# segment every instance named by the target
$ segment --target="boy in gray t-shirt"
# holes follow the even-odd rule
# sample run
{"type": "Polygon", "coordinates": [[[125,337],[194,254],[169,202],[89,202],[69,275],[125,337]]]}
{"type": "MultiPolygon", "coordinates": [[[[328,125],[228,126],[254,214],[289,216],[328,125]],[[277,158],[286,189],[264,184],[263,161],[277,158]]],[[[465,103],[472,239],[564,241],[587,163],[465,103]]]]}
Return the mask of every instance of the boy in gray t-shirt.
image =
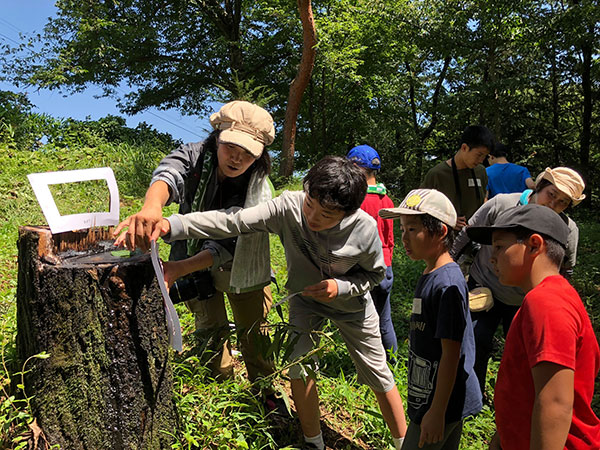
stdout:
{"type": "MultiPolygon", "coordinates": [[[[285,250],[288,273],[287,289],[295,295],[290,300],[290,323],[299,337],[289,359],[294,360],[308,354],[318,344],[318,333],[327,318],[337,326],[356,368],[359,380],[369,386],[374,391],[383,416],[391,431],[396,449],[400,449],[407,428],[403,405],[391,371],[386,363],[386,357],[381,341],[378,316],[372,301],[369,291],[383,279],[386,268],[375,220],[359,208],[366,192],[366,183],[361,170],[346,158],[329,156],[321,160],[308,172],[303,182],[304,192],[284,192],[279,197],[255,207],[233,211],[212,211],[173,216],[163,220],[161,234],[169,241],[192,238],[209,238],[218,239],[256,232],[271,232],[279,236],[285,250]]],[[[319,403],[315,379],[305,375],[297,364],[289,370],[293,398],[307,445],[311,448],[324,449],[324,443],[319,422],[319,403]]]]}

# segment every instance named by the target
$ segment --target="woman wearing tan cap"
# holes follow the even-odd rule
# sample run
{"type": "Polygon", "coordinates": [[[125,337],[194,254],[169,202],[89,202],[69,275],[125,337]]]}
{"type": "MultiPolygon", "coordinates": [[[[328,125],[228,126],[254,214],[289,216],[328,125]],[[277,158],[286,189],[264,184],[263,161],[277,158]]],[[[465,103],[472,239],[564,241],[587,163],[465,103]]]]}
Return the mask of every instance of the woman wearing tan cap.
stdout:
{"type": "MultiPolygon", "coordinates": [[[[563,212],[570,206],[579,204],[585,197],[583,193],[585,186],[582,178],[575,170],[564,167],[558,167],[553,169],[547,168],[536,177],[535,188],[526,190],[522,193],[500,194],[483,204],[468,221],[468,226],[493,226],[499,214],[512,207],[529,203],[547,206],[556,212],[568,226],[569,232],[565,259],[560,272],[567,276],[572,273],[576,260],[579,231],[576,223],[563,212]]],[[[523,301],[524,293],[520,288],[505,286],[501,284],[490,260],[492,252],[492,247],[484,244],[475,256],[469,271],[469,288],[473,289],[479,286],[489,288],[493,296],[493,306],[487,311],[472,312],[476,347],[475,371],[478,377],[482,391],[484,392],[488,360],[492,350],[494,333],[502,321],[504,336],[506,336],[513,318],[523,301]]],[[[451,253],[456,260],[469,242],[466,229],[457,236],[451,253]]]]}
{"type": "MultiPolygon", "coordinates": [[[[158,236],[163,207],[173,202],[180,204],[179,213],[255,206],[272,198],[272,187],[268,179],[270,168],[270,157],[265,147],[273,142],[275,131],[271,115],[261,107],[245,101],[234,101],[224,105],[219,111],[211,115],[210,122],[214,130],[205,141],[183,145],[162,160],[154,173],[141,211],[125,219],[117,228],[115,234],[128,227],[116,240],[117,245],[124,244],[131,249],[139,247],[147,251],[151,238],[158,236]]],[[[273,373],[273,366],[259,355],[254,344],[257,338],[268,339],[261,329],[271,306],[269,238],[267,233],[257,233],[233,239],[177,242],[172,245],[169,261],[164,264],[166,281],[174,302],[185,301],[195,317],[197,335],[217,344],[211,362],[214,377],[228,378],[233,375],[231,348],[228,338],[229,324],[225,307],[223,293],[227,294],[232,310],[242,352],[250,380],[273,373]]]]}

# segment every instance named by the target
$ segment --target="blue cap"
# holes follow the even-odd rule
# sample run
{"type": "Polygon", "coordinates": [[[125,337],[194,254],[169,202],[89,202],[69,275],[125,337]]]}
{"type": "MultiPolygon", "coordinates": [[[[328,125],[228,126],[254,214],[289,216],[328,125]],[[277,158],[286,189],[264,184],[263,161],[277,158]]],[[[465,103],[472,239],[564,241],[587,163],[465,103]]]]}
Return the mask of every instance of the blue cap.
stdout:
{"type": "Polygon", "coordinates": [[[379,170],[381,167],[381,160],[379,155],[377,151],[373,148],[367,145],[361,145],[355,147],[348,152],[347,158],[355,163],[359,166],[375,170],[379,170]]]}

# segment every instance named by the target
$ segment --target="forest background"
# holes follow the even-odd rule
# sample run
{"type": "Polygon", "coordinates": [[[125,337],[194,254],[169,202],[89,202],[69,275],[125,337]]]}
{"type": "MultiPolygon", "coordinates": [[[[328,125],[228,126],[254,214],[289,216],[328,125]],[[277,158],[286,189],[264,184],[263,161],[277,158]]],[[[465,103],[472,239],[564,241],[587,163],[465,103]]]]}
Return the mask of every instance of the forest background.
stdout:
{"type": "MultiPolygon", "coordinates": [[[[185,1],[127,0],[119,2],[57,2],[59,14],[48,22],[44,32],[20,47],[3,46],[1,77],[14,83],[75,93],[94,83],[118,101],[125,115],[150,107],[177,108],[189,115],[207,116],[215,103],[237,98],[258,102],[272,112],[279,132],[284,126],[289,89],[300,65],[303,49],[302,8],[311,8],[317,37],[314,65],[297,117],[293,173],[299,175],[325,154],[344,154],[354,145],[368,143],[381,153],[384,167],[380,176],[397,200],[418,184],[428,167],[456,152],[461,131],[469,124],[481,123],[493,130],[498,140],[512,147],[510,161],[526,165],[534,175],[548,166],[568,166],[577,169],[587,182],[587,198],[575,217],[581,228],[580,256],[574,282],[581,291],[598,331],[598,297],[600,281],[597,244],[600,231],[592,210],[599,198],[595,187],[600,163],[599,90],[600,9],[597,1],[473,1],[397,0],[274,1],[185,1]],[[121,95],[123,84],[130,88],[130,94],[121,95]]],[[[159,159],[179,143],[143,123],[133,130],[124,126],[124,119],[112,116],[96,121],[80,121],[34,113],[26,97],[17,90],[0,92],[0,128],[2,217],[1,293],[3,368],[2,444],[23,445],[32,411],[7,388],[14,375],[14,298],[17,225],[43,222],[24,176],[29,172],[110,165],[115,170],[122,195],[123,215],[140,207],[150,174],[159,159]]],[[[257,406],[237,385],[215,387],[191,355],[176,362],[178,407],[189,425],[179,442],[182,448],[279,448],[278,436],[291,435],[263,419],[257,406]],[[218,415],[219,409],[200,411],[193,401],[207,396],[214,395],[214,404],[239,405],[244,421],[218,415]]],[[[367,449],[389,439],[366,392],[357,386],[343,348],[324,350],[329,365],[323,393],[333,436],[351,436],[367,449]],[[367,398],[367,407],[355,410],[349,398],[367,398]]],[[[404,336],[412,290],[421,268],[396,251],[394,315],[400,335],[404,336]]],[[[483,448],[493,426],[493,411],[489,408],[467,426],[464,448],[483,448]]],[[[279,188],[299,186],[289,171],[281,169],[282,132],[270,148],[275,158],[275,182],[279,188]]],[[[278,242],[272,241],[278,279],[285,280],[285,266],[278,242]]],[[[400,365],[396,370],[401,384],[406,370],[400,365]]]]}

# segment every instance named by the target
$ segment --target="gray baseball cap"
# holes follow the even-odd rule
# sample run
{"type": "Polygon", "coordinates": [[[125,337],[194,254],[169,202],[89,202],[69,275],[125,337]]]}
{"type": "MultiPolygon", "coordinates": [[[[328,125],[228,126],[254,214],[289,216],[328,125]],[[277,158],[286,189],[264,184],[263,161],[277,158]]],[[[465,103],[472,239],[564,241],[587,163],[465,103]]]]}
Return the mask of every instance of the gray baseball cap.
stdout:
{"type": "Polygon", "coordinates": [[[469,226],[466,231],[470,239],[485,245],[491,245],[492,241],[492,232],[498,230],[508,230],[520,227],[545,235],[557,241],[564,246],[566,246],[569,232],[569,228],[561,216],[548,207],[535,204],[526,204],[528,205],[517,206],[503,211],[497,218],[494,225],[485,227],[469,226]]]}

